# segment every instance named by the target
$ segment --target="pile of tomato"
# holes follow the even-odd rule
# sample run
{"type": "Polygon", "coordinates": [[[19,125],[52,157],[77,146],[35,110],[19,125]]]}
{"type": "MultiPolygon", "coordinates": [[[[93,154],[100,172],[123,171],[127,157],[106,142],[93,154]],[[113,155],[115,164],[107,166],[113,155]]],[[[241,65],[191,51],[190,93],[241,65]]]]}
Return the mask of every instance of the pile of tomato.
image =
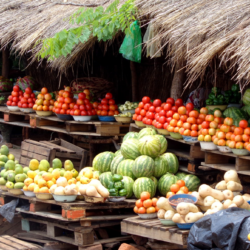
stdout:
{"type": "Polygon", "coordinates": [[[112,99],[113,97],[111,93],[108,93],[104,96],[106,97],[102,99],[100,104],[97,105],[97,112],[96,112],[98,116],[112,116],[117,115],[119,114],[118,107],[116,104],[114,99],[112,99]]]}
{"type": "Polygon", "coordinates": [[[185,181],[181,180],[178,180],[176,183],[171,185],[170,188],[170,192],[167,193],[166,198],[168,198],[176,194],[190,194],[193,192],[189,192],[188,188],[185,185],[185,181]]]}
{"type": "Polygon", "coordinates": [[[46,87],[42,88],[40,95],[39,93],[37,97],[37,98],[33,107],[33,110],[40,111],[52,111],[54,107],[54,100],[52,100],[52,97],[50,93],[48,93],[48,89],[46,87]]]}
{"type": "Polygon", "coordinates": [[[19,86],[15,85],[13,88],[13,90],[10,96],[8,97],[7,106],[17,106],[20,108],[33,108],[35,101],[36,100],[35,95],[30,87],[26,88],[24,93],[20,90],[19,86]]]}

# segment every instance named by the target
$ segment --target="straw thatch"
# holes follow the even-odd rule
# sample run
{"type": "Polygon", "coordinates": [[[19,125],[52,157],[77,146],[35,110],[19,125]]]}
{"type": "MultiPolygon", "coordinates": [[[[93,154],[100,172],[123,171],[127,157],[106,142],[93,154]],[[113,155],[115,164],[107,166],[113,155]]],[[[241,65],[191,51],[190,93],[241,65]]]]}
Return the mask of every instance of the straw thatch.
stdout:
{"type": "MultiPolygon", "coordinates": [[[[227,71],[231,71],[232,78],[239,82],[242,88],[250,82],[250,35],[250,2],[247,0],[187,0],[136,0],[140,15],[140,19],[144,25],[149,21],[153,23],[157,30],[154,38],[148,43],[151,44],[156,40],[160,40],[163,49],[167,48],[167,57],[173,66],[180,60],[186,62],[186,71],[188,78],[186,84],[188,86],[200,78],[202,79],[208,66],[210,65],[214,58],[218,58],[221,66],[227,71]]],[[[0,5],[0,42],[3,47],[12,42],[12,48],[22,54],[31,50],[36,42],[40,39],[51,37],[57,32],[70,26],[68,19],[79,7],[77,4],[94,6],[101,5],[105,6],[109,5],[112,1],[64,0],[1,0],[0,5]],[[63,5],[71,2],[77,5],[63,5]]],[[[66,69],[74,64],[78,58],[91,49],[96,41],[96,38],[91,37],[89,41],[76,47],[71,55],[66,58],[60,58],[51,63],[50,66],[59,69],[62,73],[66,69]]],[[[41,45],[39,45],[32,51],[34,56],[39,49],[41,45]]],[[[111,41],[104,46],[107,46],[114,41],[111,41]]]]}

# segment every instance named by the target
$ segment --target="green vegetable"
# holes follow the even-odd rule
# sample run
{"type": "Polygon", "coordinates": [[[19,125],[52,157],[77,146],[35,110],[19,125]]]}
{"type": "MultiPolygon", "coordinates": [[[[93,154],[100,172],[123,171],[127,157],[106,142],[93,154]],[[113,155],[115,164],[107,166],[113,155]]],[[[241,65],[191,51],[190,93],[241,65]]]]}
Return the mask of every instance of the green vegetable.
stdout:
{"type": "Polygon", "coordinates": [[[118,190],[114,189],[109,189],[109,192],[110,196],[118,196],[118,190]]]}
{"type": "Polygon", "coordinates": [[[231,90],[234,92],[239,92],[240,90],[239,85],[235,84],[233,84],[231,90]]]}
{"type": "Polygon", "coordinates": [[[220,94],[220,92],[221,92],[219,88],[215,87],[213,87],[211,91],[211,93],[213,93],[215,95],[220,94]]]}
{"type": "Polygon", "coordinates": [[[108,189],[113,189],[114,187],[114,182],[110,182],[108,185],[108,189]]]}
{"type": "Polygon", "coordinates": [[[124,188],[124,184],[120,181],[114,183],[114,188],[117,190],[123,189],[124,188]]]}
{"type": "Polygon", "coordinates": [[[121,189],[119,192],[119,196],[126,196],[127,194],[127,190],[125,189],[121,189]]]}
{"type": "Polygon", "coordinates": [[[216,97],[214,93],[210,93],[208,97],[210,97],[208,98],[212,100],[216,97]]]}
{"type": "Polygon", "coordinates": [[[206,101],[206,105],[212,105],[213,103],[214,102],[210,99],[207,99],[206,101]]]}
{"type": "Polygon", "coordinates": [[[114,174],[112,177],[113,181],[116,182],[120,181],[124,178],[123,177],[122,175],[114,174]]]}

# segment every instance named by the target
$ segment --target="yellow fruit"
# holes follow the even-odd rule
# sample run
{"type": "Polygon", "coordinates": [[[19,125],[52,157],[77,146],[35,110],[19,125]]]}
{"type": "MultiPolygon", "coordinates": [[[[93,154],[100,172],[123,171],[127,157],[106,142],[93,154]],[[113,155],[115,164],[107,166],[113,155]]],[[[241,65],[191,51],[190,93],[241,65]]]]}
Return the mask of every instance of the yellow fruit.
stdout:
{"type": "Polygon", "coordinates": [[[250,232],[248,235],[248,239],[250,242],[250,232]]]}
{"type": "Polygon", "coordinates": [[[48,187],[42,187],[39,189],[39,193],[49,193],[49,191],[48,187]]]}
{"type": "Polygon", "coordinates": [[[79,175],[83,176],[88,169],[89,169],[93,171],[94,171],[93,168],[94,167],[85,167],[80,171],[79,175]]]}
{"type": "Polygon", "coordinates": [[[49,181],[52,180],[53,177],[51,173],[44,173],[42,176],[42,177],[45,181],[49,181]]]}
{"type": "Polygon", "coordinates": [[[82,178],[81,176],[80,182],[83,184],[88,184],[90,181],[90,179],[84,176],[82,178]]]}
{"type": "Polygon", "coordinates": [[[69,171],[67,171],[64,173],[64,177],[68,180],[72,179],[73,178],[73,174],[69,171]]]}
{"type": "Polygon", "coordinates": [[[74,169],[74,165],[73,165],[72,161],[68,160],[66,160],[64,164],[64,167],[66,171],[70,171],[74,169]]]}
{"type": "Polygon", "coordinates": [[[57,180],[60,176],[60,170],[59,169],[54,169],[52,172],[53,179],[54,178],[57,180]]]}
{"type": "Polygon", "coordinates": [[[50,181],[47,181],[47,186],[49,189],[52,185],[56,184],[51,180],[48,180],[50,181]]]}
{"type": "Polygon", "coordinates": [[[33,192],[36,185],[35,183],[31,183],[28,187],[28,191],[29,191],[33,192]]]}
{"type": "Polygon", "coordinates": [[[72,169],[74,170],[71,170],[73,176],[75,179],[78,175],[78,171],[76,169],[72,169]]]}
{"type": "Polygon", "coordinates": [[[46,160],[41,160],[39,166],[39,170],[42,171],[46,171],[47,172],[49,170],[50,166],[49,162],[46,160]]]}
{"type": "Polygon", "coordinates": [[[37,170],[39,166],[39,161],[35,159],[32,159],[29,164],[29,168],[34,171],[35,170],[37,170]]]}
{"type": "Polygon", "coordinates": [[[54,184],[56,184],[56,180],[57,179],[53,178],[50,180],[53,181],[54,184]]]}
{"type": "Polygon", "coordinates": [[[28,188],[25,184],[23,188],[24,191],[28,191],[28,188]]]}
{"type": "Polygon", "coordinates": [[[75,180],[80,181],[80,178],[82,177],[79,176],[75,178],[77,179],[75,180]]]}
{"type": "Polygon", "coordinates": [[[39,188],[46,187],[47,187],[47,183],[44,179],[40,178],[38,181],[38,184],[39,188]]]}
{"type": "Polygon", "coordinates": [[[84,176],[90,179],[94,178],[93,177],[93,171],[89,169],[84,173],[84,176]]]}
{"type": "Polygon", "coordinates": [[[40,190],[38,185],[35,185],[34,189],[34,193],[38,193],[39,191],[40,190]]]}
{"type": "Polygon", "coordinates": [[[34,182],[33,179],[29,178],[26,178],[24,182],[25,186],[27,186],[27,187],[32,183],[34,182]]]}
{"type": "Polygon", "coordinates": [[[37,175],[36,175],[34,179],[34,183],[37,184],[38,184],[38,180],[43,178],[41,177],[43,176],[37,175]]]}
{"type": "Polygon", "coordinates": [[[98,171],[94,171],[93,174],[93,178],[91,179],[97,179],[98,181],[100,174],[100,172],[98,171]]]}
{"type": "Polygon", "coordinates": [[[78,181],[74,178],[73,178],[69,180],[68,179],[68,184],[71,185],[72,184],[76,184],[77,182],[78,181]]]}
{"type": "Polygon", "coordinates": [[[27,173],[27,176],[30,178],[34,179],[37,174],[37,172],[29,170],[27,173]]]}

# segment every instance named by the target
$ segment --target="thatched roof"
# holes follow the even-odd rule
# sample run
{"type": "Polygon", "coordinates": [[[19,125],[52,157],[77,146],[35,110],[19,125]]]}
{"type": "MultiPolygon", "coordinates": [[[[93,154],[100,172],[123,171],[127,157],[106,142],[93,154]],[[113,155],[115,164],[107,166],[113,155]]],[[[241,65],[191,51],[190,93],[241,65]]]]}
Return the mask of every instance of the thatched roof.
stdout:
{"type": "MultiPolygon", "coordinates": [[[[191,83],[203,76],[208,65],[210,65],[214,58],[219,58],[221,65],[227,70],[232,70],[235,80],[239,82],[242,86],[250,81],[250,4],[248,0],[145,0],[136,0],[141,20],[152,21],[157,29],[156,35],[153,40],[159,39],[163,47],[167,47],[168,51],[167,56],[174,65],[177,60],[187,60],[188,83],[191,83]]],[[[1,0],[0,5],[0,42],[3,47],[12,42],[12,48],[22,54],[31,50],[36,42],[40,39],[51,37],[57,32],[70,26],[68,19],[80,6],[66,5],[59,4],[65,2],[72,2],[82,4],[99,5],[108,6],[112,1],[106,1],[70,0],[66,1],[60,0],[1,0]]],[[[62,71],[74,64],[76,60],[92,47],[96,40],[93,36],[84,44],[80,44],[76,47],[71,55],[66,58],[61,58],[52,62],[50,66],[55,67],[62,71]]],[[[39,44],[33,51],[33,56],[40,48],[39,44]]]]}

